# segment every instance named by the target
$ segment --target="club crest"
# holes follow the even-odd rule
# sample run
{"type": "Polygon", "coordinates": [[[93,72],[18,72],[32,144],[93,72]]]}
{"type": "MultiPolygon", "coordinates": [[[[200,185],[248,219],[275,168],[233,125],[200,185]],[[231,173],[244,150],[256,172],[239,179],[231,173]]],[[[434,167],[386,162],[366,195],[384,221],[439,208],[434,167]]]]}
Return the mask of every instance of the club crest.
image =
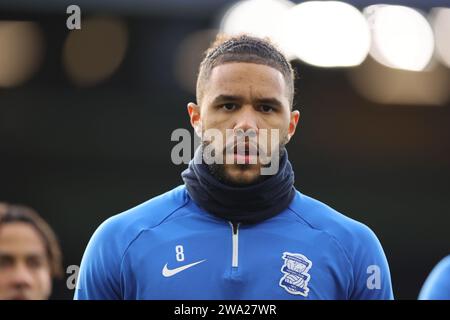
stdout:
{"type": "Polygon", "coordinates": [[[282,256],[284,263],[280,271],[284,274],[280,280],[279,285],[291,294],[297,295],[301,295],[307,298],[309,290],[308,284],[311,277],[308,272],[312,266],[312,262],[305,256],[301,254],[296,253],[284,252],[282,256]]]}

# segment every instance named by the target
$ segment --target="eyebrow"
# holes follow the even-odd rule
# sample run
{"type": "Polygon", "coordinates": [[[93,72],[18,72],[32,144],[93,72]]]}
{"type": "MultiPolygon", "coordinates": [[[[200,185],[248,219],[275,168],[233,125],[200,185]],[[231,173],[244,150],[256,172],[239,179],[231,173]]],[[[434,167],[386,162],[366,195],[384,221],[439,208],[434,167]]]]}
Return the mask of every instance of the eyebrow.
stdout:
{"type": "MultiPolygon", "coordinates": [[[[245,99],[239,96],[229,95],[225,95],[221,94],[214,98],[212,102],[213,105],[224,102],[239,102],[245,99]]],[[[280,107],[282,106],[282,102],[277,99],[272,97],[266,97],[264,98],[258,98],[254,99],[256,103],[264,104],[268,104],[280,107]]]]}
{"type": "Polygon", "coordinates": [[[11,262],[15,261],[15,256],[11,254],[0,252],[0,261],[4,263],[6,261],[11,262]]]}
{"type": "MultiPolygon", "coordinates": [[[[26,258],[45,258],[46,256],[45,254],[30,252],[26,253],[25,253],[22,255],[26,258]]],[[[6,252],[0,251],[0,258],[4,259],[5,258],[11,258],[15,259],[16,257],[16,255],[15,254],[6,252]]]]}

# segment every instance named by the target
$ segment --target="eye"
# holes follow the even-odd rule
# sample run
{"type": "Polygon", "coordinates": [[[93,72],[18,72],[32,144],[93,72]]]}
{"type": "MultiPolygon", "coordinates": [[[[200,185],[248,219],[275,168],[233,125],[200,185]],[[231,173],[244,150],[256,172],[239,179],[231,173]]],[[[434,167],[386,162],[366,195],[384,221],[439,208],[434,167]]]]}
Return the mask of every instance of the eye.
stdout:
{"type": "Polygon", "coordinates": [[[227,111],[231,111],[236,109],[237,107],[238,106],[234,103],[226,103],[221,106],[221,107],[227,111]]]}
{"type": "Polygon", "coordinates": [[[0,269],[5,269],[12,266],[14,264],[14,260],[13,258],[9,256],[5,256],[1,255],[0,258],[0,269]]]}
{"type": "Polygon", "coordinates": [[[272,106],[268,105],[261,105],[260,108],[261,111],[265,113],[270,113],[274,111],[275,110],[272,106]]]}
{"type": "Polygon", "coordinates": [[[27,258],[27,264],[29,268],[33,269],[37,269],[43,266],[44,264],[44,259],[40,257],[34,256],[27,258]]]}

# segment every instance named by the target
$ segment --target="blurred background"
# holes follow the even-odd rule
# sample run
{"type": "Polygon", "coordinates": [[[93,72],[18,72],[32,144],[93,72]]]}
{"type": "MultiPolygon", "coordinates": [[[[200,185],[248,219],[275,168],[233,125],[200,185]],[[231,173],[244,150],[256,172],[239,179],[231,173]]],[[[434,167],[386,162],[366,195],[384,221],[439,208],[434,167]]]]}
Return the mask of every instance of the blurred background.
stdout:
{"type": "MultiPolygon", "coordinates": [[[[450,2],[441,0],[385,1],[380,6],[377,1],[359,0],[343,2],[252,0],[238,2],[229,0],[132,0],[60,1],[0,0],[0,201],[26,204],[36,209],[50,224],[59,236],[64,255],[64,268],[79,264],[89,238],[103,220],[183,183],[179,175],[186,166],[172,164],[170,154],[177,142],[171,141],[171,132],[178,128],[190,129],[186,108],[187,103],[196,99],[194,89],[197,69],[203,53],[219,30],[230,34],[245,32],[272,39],[290,58],[297,74],[295,104],[301,115],[299,127],[287,149],[296,174],[296,186],[301,192],[314,197],[372,228],[380,239],[390,264],[395,296],[399,299],[416,299],[424,280],[435,264],[450,250],[450,2]],[[77,26],[76,15],[79,9],[82,23],[77,26]]],[[[69,269],[66,277],[55,283],[52,299],[71,299],[73,295],[66,282],[72,273],[69,269]]]]}

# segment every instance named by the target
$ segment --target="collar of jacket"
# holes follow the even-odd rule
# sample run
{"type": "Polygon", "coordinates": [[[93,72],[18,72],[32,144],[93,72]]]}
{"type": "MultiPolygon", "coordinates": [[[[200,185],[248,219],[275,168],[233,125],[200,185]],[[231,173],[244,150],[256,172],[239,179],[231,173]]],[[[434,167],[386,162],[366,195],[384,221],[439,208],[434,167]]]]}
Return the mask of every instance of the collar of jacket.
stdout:
{"type": "Polygon", "coordinates": [[[285,147],[281,151],[278,171],[273,175],[262,181],[252,185],[239,187],[228,185],[217,179],[211,172],[207,165],[203,161],[203,149],[201,145],[196,151],[193,159],[191,160],[187,169],[183,171],[181,175],[190,196],[198,205],[210,213],[218,217],[234,223],[241,223],[248,224],[257,223],[270,218],[280,213],[288,207],[295,195],[294,180],[294,173],[285,147]]]}

